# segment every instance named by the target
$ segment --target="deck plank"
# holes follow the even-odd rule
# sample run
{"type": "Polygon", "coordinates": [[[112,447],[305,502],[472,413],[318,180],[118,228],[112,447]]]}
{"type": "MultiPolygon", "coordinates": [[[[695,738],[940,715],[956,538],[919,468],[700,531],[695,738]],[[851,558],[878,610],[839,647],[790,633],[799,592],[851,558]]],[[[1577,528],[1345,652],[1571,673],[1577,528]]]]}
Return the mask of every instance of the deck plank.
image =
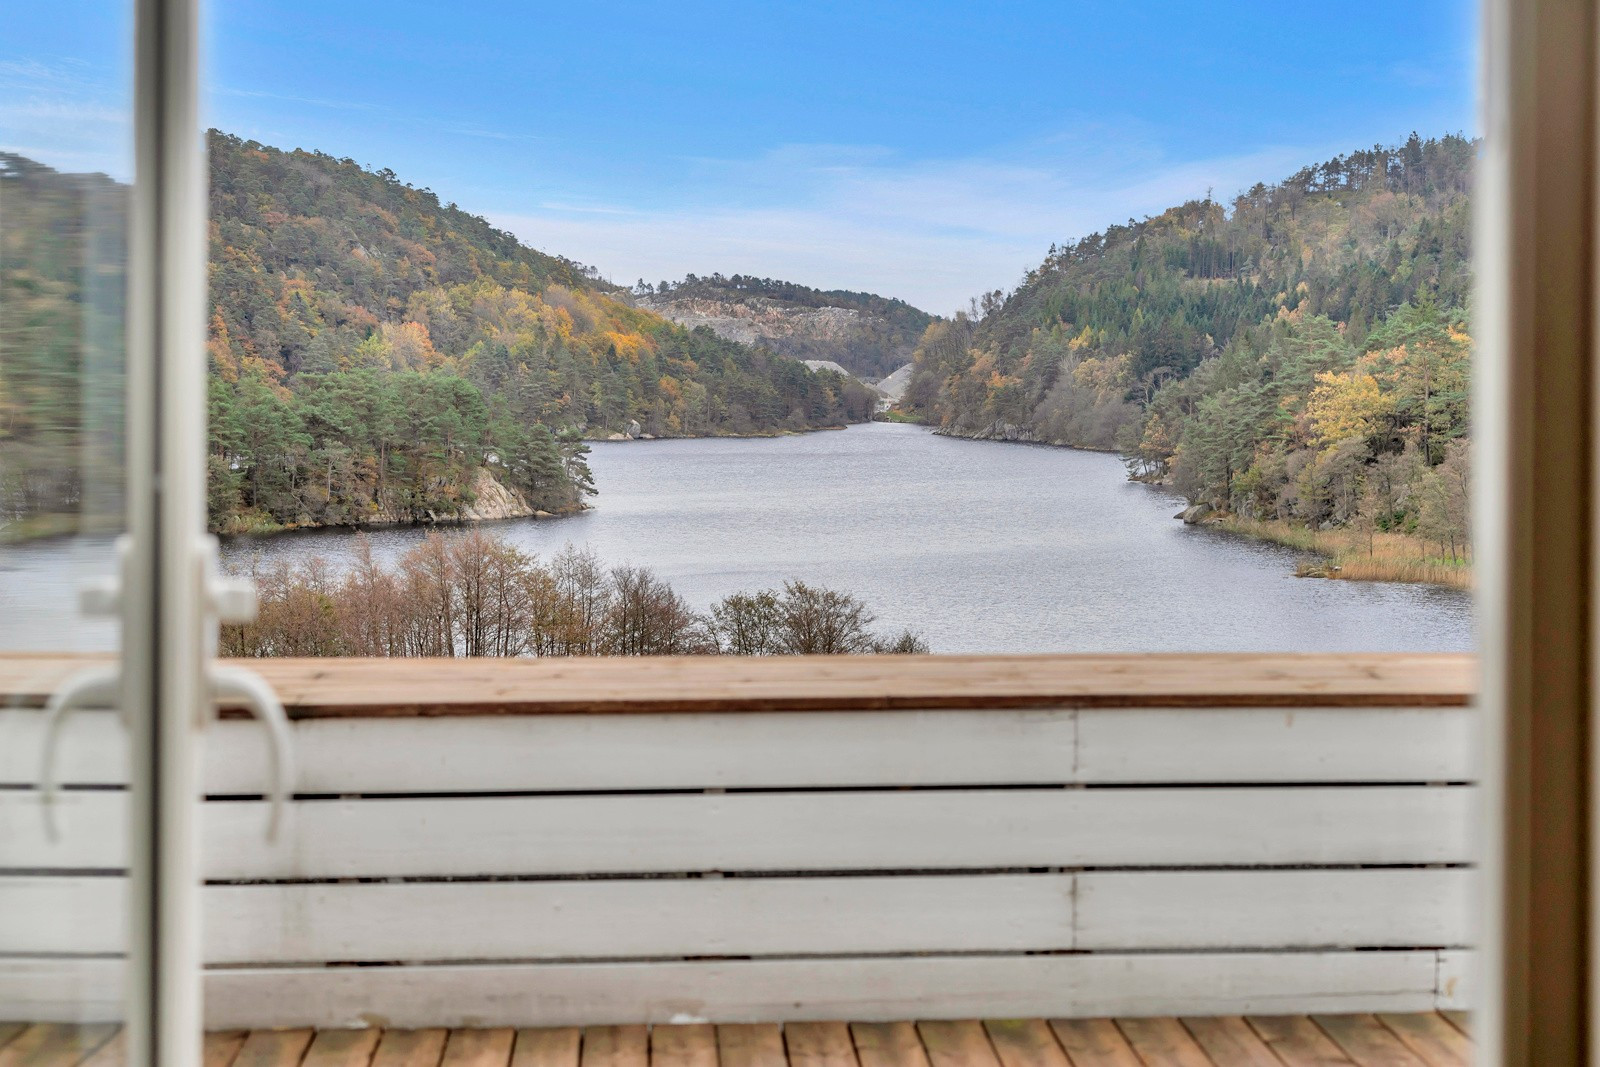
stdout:
{"type": "Polygon", "coordinates": [[[1404,1043],[1371,1014],[1340,1014],[1336,1015],[1314,1015],[1312,1020],[1337,1043],[1347,1055],[1363,1067],[1426,1067],[1424,1061],[1410,1051],[1404,1043]]]}
{"type": "Polygon", "coordinates": [[[41,1023],[28,1026],[0,1048],[0,1067],[76,1067],[112,1038],[119,1028],[116,1024],[93,1024],[41,1023]]]}
{"type": "Polygon", "coordinates": [[[1165,1017],[1118,1018],[1115,1022],[1146,1067],[1215,1067],[1211,1060],[1177,1018],[1165,1017]]]}
{"type": "Polygon", "coordinates": [[[718,1048],[715,1028],[709,1024],[657,1024],[650,1030],[650,1067],[718,1067],[718,1048]]]}
{"type": "Polygon", "coordinates": [[[1379,1021],[1397,1036],[1415,1054],[1432,1067],[1468,1067],[1472,1059],[1471,1043],[1466,1036],[1438,1013],[1417,1014],[1382,1013],[1378,1015],[1379,1021]]]}
{"type": "Polygon", "coordinates": [[[1050,1028],[1076,1067],[1146,1067],[1111,1019],[1054,1019],[1049,1022],[1050,1028]]]}
{"type": "Polygon", "coordinates": [[[91,1055],[82,1061],[80,1067],[124,1067],[127,1061],[126,1028],[119,1026],[114,1034],[91,1055]]]}
{"type": "Polygon", "coordinates": [[[25,1024],[4,1046],[0,1046],[0,1067],[21,1067],[25,1064],[36,1062],[36,1054],[54,1040],[60,1040],[55,1033],[56,1027],[51,1024],[25,1024]]]}
{"type": "Polygon", "coordinates": [[[1241,1016],[1226,1017],[1203,1017],[1185,1018],[1181,1021],[1212,1062],[1230,1067],[1283,1067],[1279,1059],[1241,1016]]]}
{"type": "Polygon", "coordinates": [[[202,1067],[231,1067],[248,1034],[244,1030],[214,1031],[205,1033],[202,1051],[202,1067]]]}
{"type": "Polygon", "coordinates": [[[249,1033],[234,1061],[233,1067],[298,1067],[314,1036],[314,1031],[310,1029],[289,1029],[285,1030],[254,1030],[249,1033]]]}
{"type": "MultiPolygon", "coordinates": [[[[543,1067],[704,1067],[1287,1067],[1467,1067],[1473,1057],[1463,1012],[1406,1014],[1124,1019],[937,1021],[886,1023],[799,1022],[784,1024],[669,1025],[579,1028],[281,1031],[215,1031],[204,1035],[204,1067],[543,1067]]],[[[0,1067],[119,1067],[125,1060],[121,1026],[0,1023],[0,1067]]]]}
{"type": "Polygon", "coordinates": [[[955,1021],[922,1021],[917,1024],[918,1033],[933,1067],[1000,1067],[1000,1062],[982,1024],[974,1020],[955,1021]]]}
{"type": "Polygon", "coordinates": [[[1350,1067],[1352,1060],[1321,1030],[1306,1016],[1251,1016],[1247,1021],[1251,1027],[1287,1067],[1350,1067]]]}
{"type": "Polygon", "coordinates": [[[373,1060],[372,1067],[439,1067],[448,1035],[448,1030],[440,1028],[428,1029],[404,1030],[391,1029],[384,1031],[373,1060]]]}
{"type": "Polygon", "coordinates": [[[449,1035],[440,1067],[508,1067],[515,1038],[515,1029],[506,1028],[467,1029],[453,1029],[449,1035]]]}
{"type": "Polygon", "coordinates": [[[320,1030],[307,1051],[301,1067],[369,1067],[382,1034],[376,1029],[351,1030],[320,1030]]]}
{"type": "Polygon", "coordinates": [[[783,1029],[787,1059],[790,1067],[860,1067],[848,1024],[838,1021],[819,1021],[815,1022],[788,1022],[783,1029]]]}
{"type": "Polygon", "coordinates": [[[1038,1019],[1018,1019],[1014,1020],[985,1020],[984,1027],[1002,1067],[1071,1067],[1068,1059],[1046,1023],[1038,1019]]]}
{"type": "Polygon", "coordinates": [[[915,1026],[910,1022],[858,1023],[849,1026],[861,1067],[929,1067],[929,1061],[915,1026]]]}
{"type": "Polygon", "coordinates": [[[648,1067],[650,1038],[648,1028],[642,1025],[588,1027],[583,1032],[580,1067],[648,1067]]]}
{"type": "Polygon", "coordinates": [[[774,1022],[753,1024],[724,1024],[716,1026],[717,1048],[721,1067],[786,1067],[787,1062],[782,1027],[774,1022]]]}
{"type": "Polygon", "coordinates": [[[1469,1011],[1449,1010],[1444,1010],[1437,1013],[1441,1015],[1464,1035],[1470,1038],[1472,1034],[1472,1015],[1469,1011]]]}
{"type": "Polygon", "coordinates": [[[546,1028],[525,1028],[517,1031],[511,1063],[511,1067],[578,1067],[582,1032],[576,1027],[550,1027],[546,1028]]]}
{"type": "Polygon", "coordinates": [[[28,1028],[28,1024],[20,1022],[5,1022],[0,1024],[0,1049],[8,1044],[28,1028]]]}

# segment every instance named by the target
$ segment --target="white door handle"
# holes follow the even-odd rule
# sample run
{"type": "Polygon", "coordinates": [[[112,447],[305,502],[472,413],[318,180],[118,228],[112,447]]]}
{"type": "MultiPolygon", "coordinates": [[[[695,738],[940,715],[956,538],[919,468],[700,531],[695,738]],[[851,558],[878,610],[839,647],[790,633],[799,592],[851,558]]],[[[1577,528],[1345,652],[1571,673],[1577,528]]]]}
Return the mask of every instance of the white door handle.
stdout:
{"type": "MultiPolygon", "coordinates": [[[[270,841],[276,840],[285,804],[292,794],[292,757],[290,732],[286,712],[270,686],[256,674],[243,668],[213,667],[209,674],[213,699],[221,704],[238,704],[247,708],[266,733],[269,762],[267,796],[270,805],[266,837],[270,841]]],[[[88,708],[114,708],[120,705],[121,674],[112,668],[95,668],[70,677],[47,702],[39,777],[42,815],[49,841],[60,840],[55,814],[57,786],[53,769],[62,727],[72,712],[88,708]]]]}
{"type": "Polygon", "coordinates": [[[209,674],[213,696],[220,703],[237,703],[246,706],[266,733],[269,757],[269,783],[267,794],[270,806],[266,836],[269,842],[276,840],[285,804],[292,794],[292,758],[290,734],[286,712],[272,689],[258,674],[243,668],[213,666],[209,674]]]}
{"type": "Polygon", "coordinates": [[[54,692],[47,703],[39,779],[41,794],[41,811],[48,839],[53,843],[60,839],[55,816],[56,784],[54,774],[55,752],[59,742],[60,731],[68,716],[75,711],[87,708],[120,708],[121,677],[115,668],[96,668],[83,671],[71,677],[54,692]]]}
{"type": "MultiPolygon", "coordinates": [[[[267,840],[276,840],[285,805],[293,794],[291,736],[285,709],[268,684],[258,674],[242,668],[212,665],[207,675],[213,701],[196,728],[214,716],[217,703],[243,705],[266,732],[269,763],[267,840]]],[[[89,707],[121,707],[121,676],[115,667],[89,669],[69,678],[47,701],[40,774],[41,811],[49,841],[60,838],[55,816],[56,785],[53,767],[62,724],[73,711],[89,707]]],[[[255,592],[250,582],[226,578],[220,572],[215,538],[207,537],[201,541],[198,562],[203,569],[208,609],[212,621],[247,622],[254,617],[256,606],[255,592]]],[[[83,608],[88,614],[116,614],[120,600],[121,580],[115,577],[84,589],[83,608]]],[[[118,541],[119,573],[128,555],[126,537],[118,541]]]]}

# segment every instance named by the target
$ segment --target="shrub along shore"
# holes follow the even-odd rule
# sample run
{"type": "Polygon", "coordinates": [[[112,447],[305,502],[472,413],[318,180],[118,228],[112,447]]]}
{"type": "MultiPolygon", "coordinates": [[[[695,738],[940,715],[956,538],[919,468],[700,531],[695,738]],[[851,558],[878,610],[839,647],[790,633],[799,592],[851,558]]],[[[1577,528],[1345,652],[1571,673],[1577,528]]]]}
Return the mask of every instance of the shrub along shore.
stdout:
{"type": "Polygon", "coordinates": [[[533,656],[725,654],[734,655],[927,653],[928,642],[910,630],[885,635],[871,629],[876,616],[856,597],[795,579],[776,589],[731,594],[701,615],[651,569],[629,565],[605,566],[592,551],[568,545],[545,562],[482,530],[448,535],[434,531],[390,567],[375,561],[367,538],[360,536],[355,564],[342,573],[320,558],[251,571],[259,592],[260,611],[255,623],[224,627],[222,641],[225,656],[533,656]]]}

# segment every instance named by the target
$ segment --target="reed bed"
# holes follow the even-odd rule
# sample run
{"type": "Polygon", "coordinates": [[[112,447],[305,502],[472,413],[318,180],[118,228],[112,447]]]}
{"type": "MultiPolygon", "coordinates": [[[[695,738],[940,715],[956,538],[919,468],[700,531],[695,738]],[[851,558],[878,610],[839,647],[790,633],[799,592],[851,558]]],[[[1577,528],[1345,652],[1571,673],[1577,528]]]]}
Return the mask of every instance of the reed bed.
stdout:
{"type": "Polygon", "coordinates": [[[1265,521],[1229,516],[1215,524],[1220,528],[1240,535],[1293,548],[1313,557],[1300,562],[1296,571],[1298,576],[1351,580],[1429,583],[1470,590],[1473,572],[1469,550],[1459,545],[1453,557],[1449,548],[1401,533],[1344,529],[1318,530],[1279,521],[1265,521]]]}

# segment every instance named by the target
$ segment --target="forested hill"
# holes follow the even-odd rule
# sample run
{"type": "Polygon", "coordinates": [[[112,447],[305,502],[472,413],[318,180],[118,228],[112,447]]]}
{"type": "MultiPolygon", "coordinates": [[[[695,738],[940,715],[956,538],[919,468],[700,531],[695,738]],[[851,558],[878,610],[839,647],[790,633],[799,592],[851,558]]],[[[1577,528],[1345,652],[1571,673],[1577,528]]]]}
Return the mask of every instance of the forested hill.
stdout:
{"type": "Polygon", "coordinates": [[[728,278],[718,273],[703,278],[692,274],[680,281],[652,284],[641,279],[632,290],[639,304],[686,326],[706,325],[722,337],[765,346],[797,359],[834,361],[865,380],[879,380],[910,361],[919,338],[935,317],[899,299],[845,290],[820,290],[790,282],[735,274],[728,278]]]}
{"type": "Polygon", "coordinates": [[[1258,518],[1418,529],[1443,542],[1442,522],[1464,527],[1464,500],[1449,515],[1424,516],[1423,497],[1452,455],[1463,470],[1468,342],[1464,325],[1470,283],[1468,204],[1476,145],[1458,135],[1425,140],[1414,134],[1403,145],[1358,151],[1303,170],[1274,185],[1258,184],[1225,205],[1207,197],[1049,251],[1013,292],[987,294],[980,314],[932,325],[919,346],[905,405],[950,433],[1121,449],[1141,476],[1168,480],[1195,501],[1258,518]]]}
{"type": "Polygon", "coordinates": [[[557,510],[576,506],[590,486],[581,438],[626,433],[672,436],[755,433],[805,429],[870,418],[874,398],[865,387],[836,375],[816,375],[794,360],[679,326],[637,307],[576,263],[524,247],[512,236],[393,175],[319,153],[280,150],[213,131],[209,139],[211,175],[211,476],[213,525],[223,528],[441,517],[471,513],[485,470],[530,508],[557,510]]]}

